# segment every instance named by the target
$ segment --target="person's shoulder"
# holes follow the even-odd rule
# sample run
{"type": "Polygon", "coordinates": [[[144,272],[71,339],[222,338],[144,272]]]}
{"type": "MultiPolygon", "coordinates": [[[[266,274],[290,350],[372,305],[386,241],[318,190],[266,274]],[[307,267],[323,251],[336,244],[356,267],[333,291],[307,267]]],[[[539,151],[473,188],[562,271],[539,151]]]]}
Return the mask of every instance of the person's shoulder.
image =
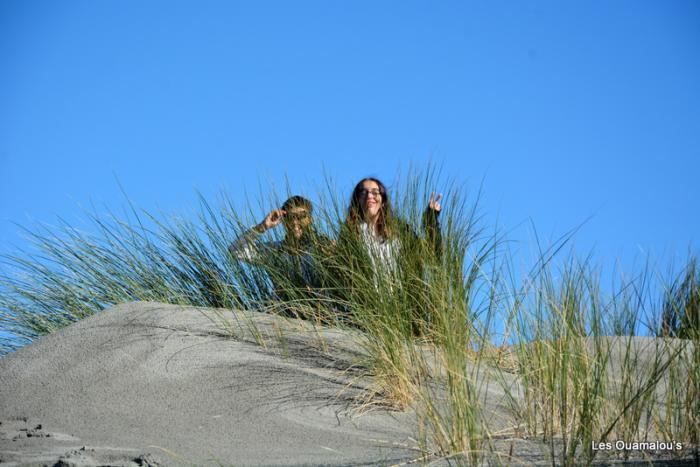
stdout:
{"type": "Polygon", "coordinates": [[[308,246],[312,251],[314,250],[322,252],[328,251],[334,244],[333,240],[328,236],[324,234],[316,234],[313,238],[312,243],[308,246]]]}
{"type": "Polygon", "coordinates": [[[338,234],[339,240],[343,240],[347,241],[357,236],[359,229],[360,228],[356,229],[348,223],[346,222],[341,224],[338,234]]]}

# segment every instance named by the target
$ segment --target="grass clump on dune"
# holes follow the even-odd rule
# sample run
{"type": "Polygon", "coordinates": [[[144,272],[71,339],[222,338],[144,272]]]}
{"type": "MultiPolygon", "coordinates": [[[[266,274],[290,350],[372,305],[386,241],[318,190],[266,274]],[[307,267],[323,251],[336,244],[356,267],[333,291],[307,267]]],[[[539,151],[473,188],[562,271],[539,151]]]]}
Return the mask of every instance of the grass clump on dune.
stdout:
{"type": "MultiPolygon", "coordinates": [[[[599,289],[599,275],[587,261],[580,262],[572,256],[562,269],[545,268],[538,271],[537,281],[529,291],[529,301],[525,300],[514,311],[512,334],[520,340],[514,346],[523,398],[514,410],[514,415],[529,436],[540,439],[547,456],[560,465],[576,465],[582,462],[590,463],[599,454],[600,446],[622,440],[643,442],[662,441],[672,445],[679,441],[691,450],[697,445],[697,417],[689,412],[696,406],[687,395],[697,393],[697,340],[653,339],[654,323],[647,321],[651,328],[642,329],[646,311],[645,299],[649,285],[646,275],[622,285],[607,298],[599,289]],[[678,415],[678,409],[687,411],[680,417],[688,425],[672,434],[668,427],[679,426],[661,418],[678,415]],[[682,388],[674,384],[685,377],[682,388]]],[[[625,458],[635,453],[621,448],[617,454],[625,458]]]]}
{"type": "MultiPolygon", "coordinates": [[[[148,214],[134,210],[122,218],[88,213],[88,232],[64,224],[27,231],[35,250],[2,257],[6,272],[0,278],[0,326],[15,337],[0,337],[0,350],[4,353],[116,303],[141,300],[217,308],[223,324],[233,331],[227,309],[245,309],[305,319],[319,325],[350,329],[364,351],[363,367],[374,384],[360,402],[365,407],[413,408],[418,415],[420,440],[426,459],[445,458],[451,463],[475,465],[485,460],[498,463],[518,462],[494,450],[499,439],[486,410],[488,388],[501,382],[514,427],[509,435],[539,439],[545,455],[554,462],[569,465],[591,461],[599,454],[593,444],[616,439],[674,441],[697,447],[700,379],[697,315],[700,287],[692,258],[684,274],[667,287],[661,313],[649,308],[646,298],[650,289],[648,274],[628,282],[607,295],[601,291],[599,276],[588,260],[581,262],[572,257],[561,262],[556,254],[562,245],[541,254],[531,273],[523,278],[511,277],[504,266],[515,262],[498,230],[488,231],[478,213],[478,201],[466,202],[463,186],[444,182],[439,172],[430,168],[403,176],[391,192],[395,215],[393,227],[403,249],[395,271],[368,268],[365,246],[344,231],[347,200],[331,180],[313,206],[317,230],[332,241],[316,251],[312,260],[322,279],[318,289],[300,288],[273,255],[243,262],[232,257],[227,247],[260,219],[260,213],[281,205],[278,197],[262,198],[256,211],[250,202],[241,210],[224,194],[215,208],[201,196],[195,219],[148,214]],[[440,217],[442,235],[437,249],[423,227],[423,211],[432,191],[441,188],[446,202],[440,217]],[[661,332],[678,338],[639,340],[638,332],[649,336],[661,332]],[[657,328],[642,329],[643,321],[657,316],[657,328]]],[[[248,328],[262,346],[271,339],[284,343],[283,331],[266,337],[251,323],[235,323],[248,328]]],[[[280,240],[280,230],[265,235],[280,240]]]]}

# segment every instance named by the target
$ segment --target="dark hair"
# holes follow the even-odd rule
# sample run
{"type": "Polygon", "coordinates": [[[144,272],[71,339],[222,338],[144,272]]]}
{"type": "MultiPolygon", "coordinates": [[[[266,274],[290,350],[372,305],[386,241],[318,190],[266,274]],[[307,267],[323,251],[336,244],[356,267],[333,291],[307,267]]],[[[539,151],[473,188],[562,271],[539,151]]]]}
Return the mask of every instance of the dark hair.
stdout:
{"type": "Polygon", "coordinates": [[[295,208],[302,208],[306,209],[310,214],[313,210],[311,201],[303,197],[298,195],[294,195],[286,200],[281,207],[282,210],[289,210],[295,208]]]}
{"type": "Polygon", "coordinates": [[[346,223],[353,231],[358,232],[358,225],[365,220],[364,206],[360,199],[361,192],[364,188],[363,183],[367,181],[375,182],[378,185],[381,196],[381,205],[376,225],[376,233],[383,238],[387,238],[391,233],[387,224],[392,214],[391,210],[390,201],[385,185],[378,179],[372,177],[368,177],[359,181],[355,187],[352,194],[346,220],[346,223]]]}

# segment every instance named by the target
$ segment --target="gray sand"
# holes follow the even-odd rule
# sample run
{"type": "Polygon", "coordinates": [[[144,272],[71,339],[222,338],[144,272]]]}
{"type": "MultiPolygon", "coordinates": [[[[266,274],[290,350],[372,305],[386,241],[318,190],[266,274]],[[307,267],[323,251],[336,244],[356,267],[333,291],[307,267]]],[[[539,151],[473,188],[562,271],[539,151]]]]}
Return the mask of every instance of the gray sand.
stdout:
{"type": "MultiPolygon", "coordinates": [[[[102,462],[144,465],[143,459],[168,465],[177,464],[289,465],[320,464],[344,465],[396,463],[416,459],[420,454],[412,437],[411,414],[388,411],[371,411],[358,416],[351,403],[353,387],[344,390],[351,376],[333,368],[344,366],[308,346],[303,359],[293,355],[299,343],[288,343],[289,358],[283,358],[256,345],[227,338],[203,310],[148,303],[132,303],[115,307],[43,338],[29,346],[0,359],[0,461],[10,464],[16,461],[53,464],[61,456],[68,456],[75,465],[94,465],[102,462]]],[[[300,341],[306,339],[303,327],[296,333],[300,341]]]]}
{"type": "MultiPolygon", "coordinates": [[[[64,328],[0,359],[0,465],[92,466],[97,465],[149,466],[164,465],[392,465],[418,462],[421,456],[417,436],[416,416],[412,409],[400,412],[379,406],[363,411],[357,404],[372,382],[359,367],[363,354],[352,331],[316,330],[310,323],[260,314],[139,302],[120,305],[64,328]],[[267,347],[257,345],[248,325],[251,321],[266,336],[267,347]],[[226,321],[236,338],[222,330],[226,321]]],[[[539,442],[514,438],[516,430],[502,387],[494,381],[479,385],[496,449],[526,463],[548,463],[539,442]]],[[[655,340],[634,338],[640,359],[655,340]]],[[[504,383],[518,392],[518,382],[514,375],[503,373],[504,383]]],[[[479,370],[477,379],[483,382],[487,370],[479,370]]]]}

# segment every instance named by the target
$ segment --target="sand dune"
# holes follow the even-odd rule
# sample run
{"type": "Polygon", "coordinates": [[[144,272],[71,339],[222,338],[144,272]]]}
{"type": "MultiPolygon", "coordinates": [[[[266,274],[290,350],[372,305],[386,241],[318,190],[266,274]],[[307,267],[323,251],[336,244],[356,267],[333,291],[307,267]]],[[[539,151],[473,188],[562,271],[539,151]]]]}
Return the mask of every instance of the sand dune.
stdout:
{"type": "MultiPolygon", "coordinates": [[[[183,464],[284,465],[323,464],[344,465],[398,463],[419,457],[412,436],[412,414],[375,410],[358,417],[351,403],[355,390],[347,362],[328,358],[328,353],[314,350],[316,338],[307,323],[297,325],[295,338],[286,342],[287,359],[256,345],[225,337],[212,311],[141,302],[117,306],[59,331],[0,360],[0,433],[0,456],[3,463],[55,463],[63,456],[67,465],[94,465],[102,463],[133,465],[183,464]]],[[[281,318],[253,316],[265,325],[281,318]]],[[[332,332],[328,332],[327,343],[340,346],[332,332]]],[[[337,350],[338,360],[354,350],[337,350]]]]}
{"type": "MultiPolygon", "coordinates": [[[[0,465],[45,465],[68,466],[105,465],[149,466],[164,465],[394,465],[416,461],[421,455],[416,437],[416,416],[412,409],[401,412],[379,406],[367,411],[358,410],[358,401],[372,382],[357,365],[363,354],[352,331],[314,328],[310,323],[261,314],[138,302],[120,305],[76,323],[0,359],[0,465]],[[250,324],[266,335],[266,348],[255,343],[250,324]],[[237,337],[224,331],[224,322],[237,337]]],[[[484,406],[493,434],[512,426],[502,386],[492,383],[484,386],[484,406]]],[[[537,440],[515,439],[512,435],[494,436],[494,448],[527,463],[547,461],[537,440]]],[[[505,385],[517,385],[516,376],[505,373],[505,385]]],[[[635,345],[647,345],[654,340],[638,339],[635,345]]]]}

